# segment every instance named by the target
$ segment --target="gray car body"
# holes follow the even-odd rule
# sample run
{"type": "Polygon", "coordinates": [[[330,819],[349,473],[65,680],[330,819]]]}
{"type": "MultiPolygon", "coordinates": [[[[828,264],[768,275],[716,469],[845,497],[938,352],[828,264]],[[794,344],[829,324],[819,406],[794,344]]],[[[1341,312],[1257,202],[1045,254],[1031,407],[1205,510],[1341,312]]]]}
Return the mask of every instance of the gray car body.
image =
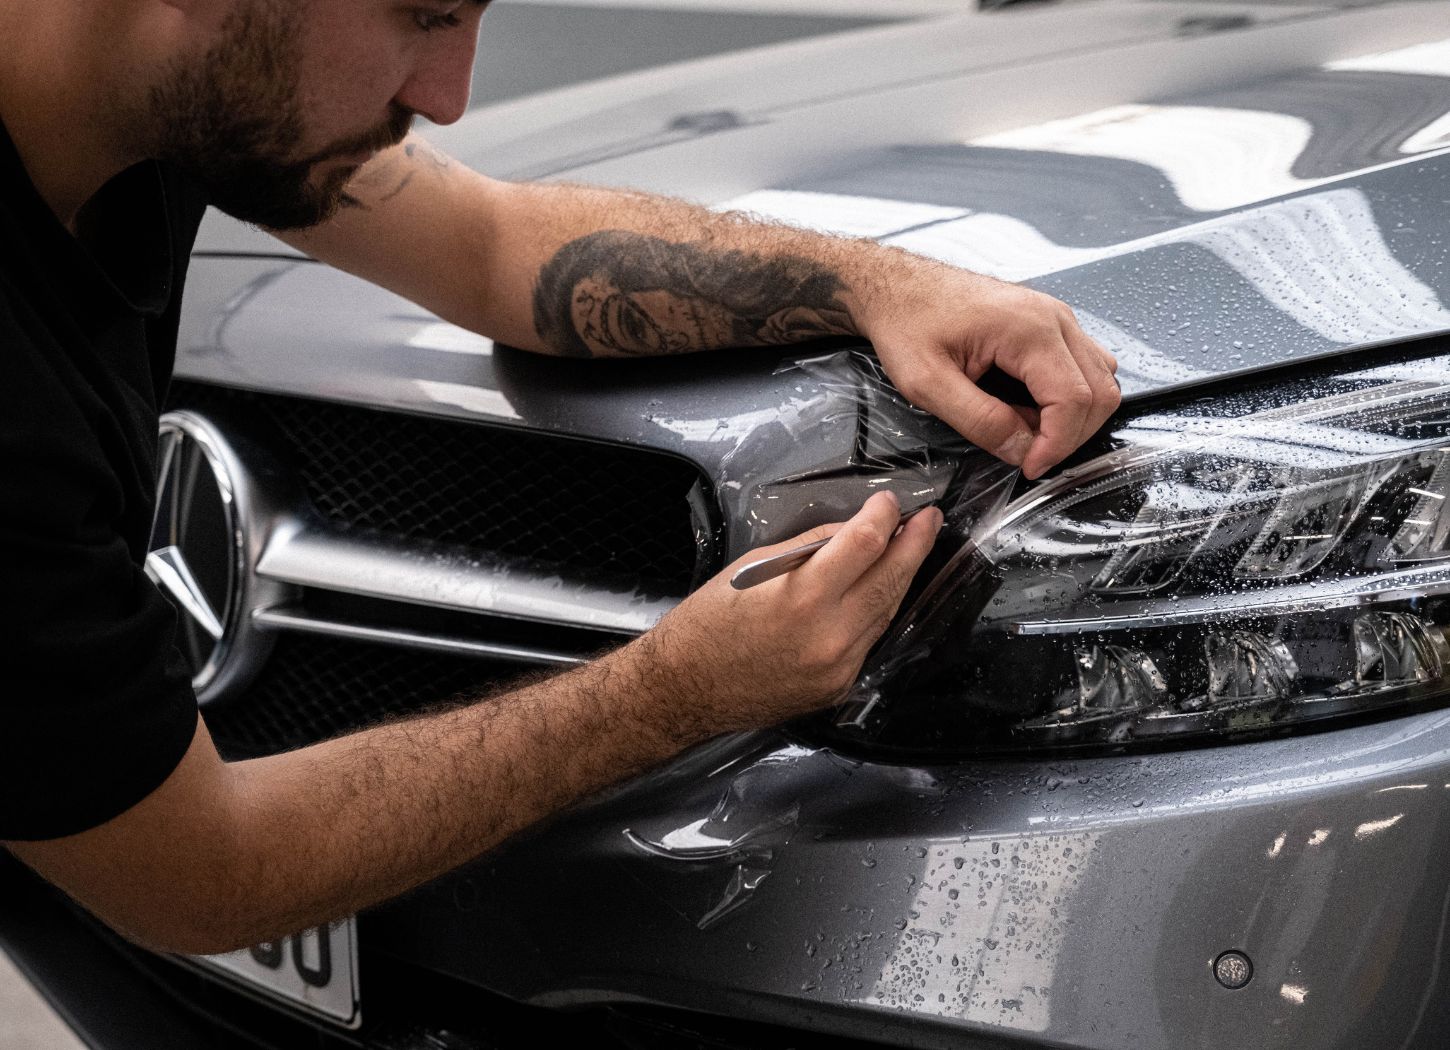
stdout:
{"type": "MultiPolygon", "coordinates": [[[[523,1001],[554,1005],[639,1001],[916,1046],[1220,1047],[1440,1047],[1449,1040],[1450,712],[1437,710],[1310,735],[1144,755],[895,764],[842,755],[774,731],[719,740],[522,836],[484,859],[373,915],[368,931],[393,953],[523,1001]],[[1251,983],[1232,992],[1214,980],[1212,961],[1231,948],[1253,959],[1251,983]]],[[[659,69],[482,109],[435,137],[453,153],[490,174],[640,186],[717,204],[742,199],[775,215],[862,233],[1018,277],[1067,301],[1120,357],[1128,402],[1238,373],[1444,333],[1450,318],[1450,75],[1329,64],[1450,37],[1450,5],[1425,2],[1355,8],[1100,2],[899,24],[659,69]]],[[[621,364],[548,361],[463,336],[393,295],[305,259],[257,232],[214,218],[203,232],[189,284],[177,374],[202,382],[318,397],[645,446],[688,457],[710,476],[772,467],[727,459],[788,397],[774,352],[621,364]]]]}

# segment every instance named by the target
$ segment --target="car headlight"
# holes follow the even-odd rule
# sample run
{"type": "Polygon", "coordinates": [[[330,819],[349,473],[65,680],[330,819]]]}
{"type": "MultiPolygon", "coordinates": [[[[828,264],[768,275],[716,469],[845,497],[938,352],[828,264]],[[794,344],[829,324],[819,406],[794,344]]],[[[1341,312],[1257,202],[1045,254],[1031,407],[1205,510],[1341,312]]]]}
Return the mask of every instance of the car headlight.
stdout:
{"type": "Polygon", "coordinates": [[[972,483],[955,516],[974,523],[967,539],[919,594],[870,662],[842,725],[884,747],[938,751],[1114,744],[1256,731],[1434,701],[1450,694],[1450,445],[1450,357],[1436,356],[1333,375],[1281,381],[1129,418],[1099,454],[984,511],[972,483]]]}

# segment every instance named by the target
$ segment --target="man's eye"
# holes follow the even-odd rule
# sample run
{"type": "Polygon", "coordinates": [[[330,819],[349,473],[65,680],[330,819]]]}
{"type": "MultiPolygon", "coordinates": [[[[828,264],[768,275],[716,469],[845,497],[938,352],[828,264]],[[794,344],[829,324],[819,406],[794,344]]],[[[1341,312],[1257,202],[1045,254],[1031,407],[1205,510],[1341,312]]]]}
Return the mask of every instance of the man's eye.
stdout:
{"type": "Polygon", "coordinates": [[[418,11],[415,14],[415,22],[420,29],[425,32],[430,32],[436,29],[457,27],[461,24],[461,20],[456,13],[439,14],[434,12],[418,11]]]}

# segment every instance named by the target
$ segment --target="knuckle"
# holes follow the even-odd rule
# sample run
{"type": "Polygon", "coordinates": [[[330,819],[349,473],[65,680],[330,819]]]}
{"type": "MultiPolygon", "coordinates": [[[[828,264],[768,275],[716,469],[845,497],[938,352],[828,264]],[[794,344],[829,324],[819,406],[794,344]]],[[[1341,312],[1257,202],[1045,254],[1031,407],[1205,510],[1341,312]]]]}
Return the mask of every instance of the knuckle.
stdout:
{"type": "Polygon", "coordinates": [[[895,601],[895,595],[888,582],[884,580],[873,584],[867,591],[865,596],[868,607],[873,611],[873,616],[878,614],[879,610],[890,606],[895,601]]]}
{"type": "Polygon", "coordinates": [[[909,579],[904,571],[894,566],[883,572],[879,580],[873,585],[868,593],[869,604],[872,611],[893,609],[904,593],[909,583],[909,579]]]}
{"type": "Polygon", "coordinates": [[[833,665],[829,658],[824,644],[817,644],[804,649],[799,658],[799,669],[807,676],[815,678],[829,673],[833,665]]]}
{"type": "Polygon", "coordinates": [[[846,535],[848,541],[857,552],[874,560],[886,550],[887,538],[878,530],[868,525],[861,524],[848,529],[846,535]]]}
{"type": "Polygon", "coordinates": [[[885,613],[875,619],[867,629],[866,636],[873,642],[883,636],[889,627],[894,617],[891,613],[885,613]]]}
{"type": "Polygon", "coordinates": [[[926,373],[919,369],[909,369],[902,375],[896,385],[899,392],[913,405],[924,406],[925,401],[930,398],[931,384],[926,373]]]}
{"type": "Polygon", "coordinates": [[[787,621],[793,623],[808,622],[808,618],[817,614],[817,603],[814,595],[805,587],[793,589],[789,592],[780,609],[787,621]]]}
{"type": "Polygon", "coordinates": [[[813,527],[790,541],[792,546],[816,542],[824,539],[828,539],[837,531],[838,526],[830,524],[813,527]]]}
{"type": "Polygon", "coordinates": [[[981,429],[990,431],[1004,440],[1023,427],[1021,419],[1003,402],[994,402],[985,407],[978,420],[978,425],[981,429]]]}
{"type": "Polygon", "coordinates": [[[1085,381],[1079,380],[1069,385],[1062,393],[1061,399],[1064,403],[1083,408],[1091,406],[1096,399],[1092,387],[1085,381]]]}
{"type": "Polygon", "coordinates": [[[830,691],[833,698],[842,696],[854,686],[858,676],[859,667],[855,663],[838,665],[837,672],[824,683],[830,691]]]}
{"type": "Polygon", "coordinates": [[[816,644],[809,649],[803,662],[805,670],[814,678],[828,678],[840,673],[840,668],[848,653],[849,647],[847,641],[838,634],[826,634],[818,640],[816,644]]]}
{"type": "Polygon", "coordinates": [[[1037,341],[1053,343],[1060,346],[1062,341],[1060,324],[1056,316],[1049,314],[1035,316],[1030,324],[1033,336],[1037,341]]]}
{"type": "Polygon", "coordinates": [[[1061,316],[1060,312],[1064,305],[1060,300],[1049,294],[1035,290],[1023,288],[1023,291],[1029,304],[1039,312],[1055,320],[1061,316]]]}
{"type": "Polygon", "coordinates": [[[831,659],[814,670],[810,679],[824,691],[835,695],[845,691],[855,682],[859,665],[851,651],[851,645],[844,639],[837,639],[831,659]]]}

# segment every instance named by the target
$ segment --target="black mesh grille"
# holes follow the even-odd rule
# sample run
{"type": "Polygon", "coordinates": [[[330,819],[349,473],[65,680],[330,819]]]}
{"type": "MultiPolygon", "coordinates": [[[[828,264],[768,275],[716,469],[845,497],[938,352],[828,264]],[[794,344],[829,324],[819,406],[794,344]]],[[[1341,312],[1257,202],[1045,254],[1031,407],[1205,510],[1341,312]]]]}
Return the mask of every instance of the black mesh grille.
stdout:
{"type": "Polygon", "coordinates": [[[626,577],[662,594],[684,595],[695,573],[698,550],[688,497],[701,476],[692,465],[667,455],[567,438],[179,381],[174,384],[168,404],[232,418],[276,445],[298,475],[315,510],[336,529],[469,547],[507,557],[536,559],[588,576],[626,577]]]}
{"type": "Polygon", "coordinates": [[[313,635],[283,633],[258,680],[241,697],[206,708],[205,719],[220,751],[229,759],[251,757],[299,747],[351,731],[395,715],[413,712],[460,694],[476,694],[520,675],[520,668],[513,665],[313,635]]]}

